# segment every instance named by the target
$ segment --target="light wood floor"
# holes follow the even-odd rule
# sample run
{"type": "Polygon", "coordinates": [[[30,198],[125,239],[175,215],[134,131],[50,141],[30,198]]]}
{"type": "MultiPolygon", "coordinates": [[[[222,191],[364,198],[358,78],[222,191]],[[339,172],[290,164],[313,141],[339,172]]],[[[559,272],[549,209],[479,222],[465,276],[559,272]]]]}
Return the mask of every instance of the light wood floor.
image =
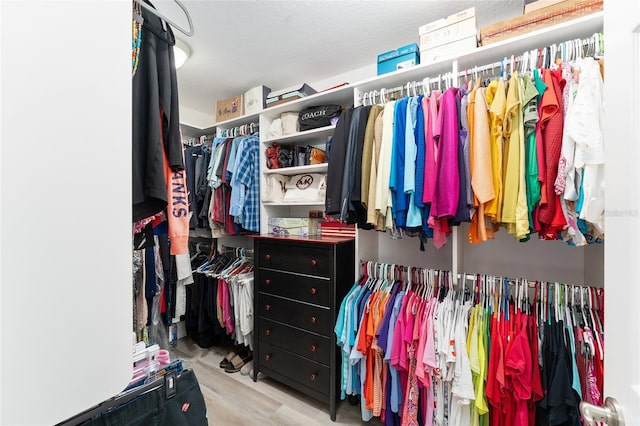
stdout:
{"type": "MultiPolygon", "coordinates": [[[[181,358],[185,367],[194,370],[206,402],[209,421],[209,425],[277,425],[306,426],[329,425],[362,425],[360,414],[360,406],[352,406],[345,400],[338,404],[336,423],[331,421],[327,406],[267,377],[261,377],[254,383],[251,378],[240,373],[227,373],[218,365],[228,351],[222,347],[214,347],[207,349],[200,348],[190,338],[186,337],[179,340],[177,346],[171,350],[172,359],[181,358]]],[[[376,426],[381,424],[377,418],[368,423],[376,426]]]]}

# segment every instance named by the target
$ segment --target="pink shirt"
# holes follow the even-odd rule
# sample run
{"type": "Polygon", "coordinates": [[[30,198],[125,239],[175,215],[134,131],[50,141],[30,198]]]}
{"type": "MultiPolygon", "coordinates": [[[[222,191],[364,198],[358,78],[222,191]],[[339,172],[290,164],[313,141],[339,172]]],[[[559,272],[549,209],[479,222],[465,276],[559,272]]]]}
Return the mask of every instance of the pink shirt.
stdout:
{"type": "Polygon", "coordinates": [[[459,178],[458,161],[459,125],[457,109],[457,97],[459,92],[458,88],[450,88],[443,94],[434,138],[437,146],[436,170],[437,174],[434,198],[431,208],[430,214],[437,218],[455,217],[459,198],[459,178]]]}
{"type": "Polygon", "coordinates": [[[430,98],[424,97],[422,101],[423,111],[425,122],[424,130],[425,134],[425,162],[422,200],[424,204],[432,202],[435,190],[436,176],[436,155],[437,155],[435,142],[433,137],[438,111],[438,104],[442,94],[438,91],[433,91],[430,98]]]}

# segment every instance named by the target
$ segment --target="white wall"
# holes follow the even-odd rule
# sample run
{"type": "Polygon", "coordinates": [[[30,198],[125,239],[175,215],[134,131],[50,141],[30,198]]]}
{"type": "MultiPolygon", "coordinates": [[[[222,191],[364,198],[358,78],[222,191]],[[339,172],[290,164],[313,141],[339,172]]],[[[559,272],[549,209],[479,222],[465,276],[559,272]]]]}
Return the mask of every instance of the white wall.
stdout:
{"type": "Polygon", "coordinates": [[[605,77],[605,128],[606,163],[605,176],[607,188],[605,217],[607,237],[605,249],[605,275],[606,285],[605,308],[605,371],[604,396],[615,397],[624,409],[624,419],[627,425],[640,425],[640,318],[640,287],[637,282],[640,272],[640,193],[637,188],[640,184],[640,140],[640,83],[638,79],[640,72],[640,2],[619,2],[611,0],[606,2],[605,17],[606,68],[605,77]]]}
{"type": "Polygon", "coordinates": [[[131,377],[131,99],[131,1],[25,1],[0,1],[0,204],[0,425],[53,425],[122,391],[131,377]]]}
{"type": "MultiPolygon", "coordinates": [[[[529,241],[524,243],[516,242],[506,231],[501,230],[495,234],[496,238],[483,243],[471,245],[466,240],[468,226],[464,224],[457,230],[461,234],[458,261],[458,271],[462,272],[526,278],[532,280],[556,281],[571,284],[604,287],[604,246],[572,247],[560,241],[539,241],[535,236],[529,241]]],[[[360,261],[369,260],[381,262],[448,270],[453,270],[453,235],[449,237],[445,246],[438,250],[433,245],[432,239],[428,241],[425,252],[419,251],[419,241],[415,238],[405,237],[399,241],[391,239],[388,232],[358,231],[359,246],[357,255],[360,261]]]]}

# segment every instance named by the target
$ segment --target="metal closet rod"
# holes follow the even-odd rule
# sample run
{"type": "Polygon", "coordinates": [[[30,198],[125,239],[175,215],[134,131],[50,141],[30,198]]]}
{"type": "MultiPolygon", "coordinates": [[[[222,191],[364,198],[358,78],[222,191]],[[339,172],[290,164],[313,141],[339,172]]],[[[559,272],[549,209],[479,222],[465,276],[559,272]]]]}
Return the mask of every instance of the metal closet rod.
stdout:
{"type": "Polygon", "coordinates": [[[165,16],[150,5],[142,1],[138,1],[139,4],[148,11],[166,22],[179,31],[186,35],[190,37],[194,35],[194,29],[191,17],[186,7],[178,0],[173,0],[184,12],[188,22],[189,28],[188,30],[177,24],[173,21],[165,16]]]}
{"type": "MultiPolygon", "coordinates": [[[[389,272],[393,273],[394,267],[398,271],[406,272],[423,270],[453,275],[452,271],[443,269],[424,267],[407,266],[405,265],[382,262],[378,262],[360,259],[359,262],[361,268],[364,268],[368,264],[379,270],[383,267],[389,268],[389,272]]],[[[457,272],[457,278],[468,280],[473,280],[479,277],[489,277],[497,279],[501,284],[506,277],[509,285],[516,285],[516,278],[508,278],[505,276],[498,276],[490,274],[474,274],[462,272],[457,272]]],[[[545,283],[545,285],[555,286],[556,285],[563,286],[568,285],[572,287],[583,288],[596,288],[592,286],[584,285],[565,284],[565,283],[540,280],[537,280],[538,283],[545,283]]],[[[535,288],[536,280],[530,280],[518,277],[517,280],[526,280],[529,288],[535,288]]]]}

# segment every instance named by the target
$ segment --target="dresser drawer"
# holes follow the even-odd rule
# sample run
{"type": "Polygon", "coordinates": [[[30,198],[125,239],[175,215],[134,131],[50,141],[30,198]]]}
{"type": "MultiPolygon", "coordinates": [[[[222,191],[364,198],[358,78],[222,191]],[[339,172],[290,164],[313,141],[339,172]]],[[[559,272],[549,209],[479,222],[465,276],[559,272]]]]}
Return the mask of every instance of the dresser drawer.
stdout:
{"type": "Polygon", "coordinates": [[[315,390],[323,394],[328,395],[330,386],[330,369],[327,367],[289,352],[265,342],[260,342],[260,364],[265,367],[296,381],[307,387],[315,390]]]}
{"type": "Polygon", "coordinates": [[[276,322],[266,319],[260,320],[259,334],[260,344],[267,343],[284,349],[327,366],[330,364],[330,338],[311,333],[276,322]]]}
{"type": "Polygon", "coordinates": [[[303,301],[323,306],[329,306],[331,299],[331,281],[327,279],[308,277],[292,274],[263,269],[259,269],[259,274],[258,291],[259,291],[303,301]]]}
{"type": "Polygon", "coordinates": [[[330,309],[310,305],[295,301],[279,298],[261,293],[258,295],[259,301],[258,311],[257,315],[261,317],[292,325],[292,326],[317,333],[329,337],[333,327],[333,323],[330,309]]]}
{"type": "Polygon", "coordinates": [[[261,242],[258,261],[258,266],[260,267],[324,277],[331,278],[332,266],[331,248],[320,245],[312,246],[290,245],[285,243],[265,242],[261,242]]]}

